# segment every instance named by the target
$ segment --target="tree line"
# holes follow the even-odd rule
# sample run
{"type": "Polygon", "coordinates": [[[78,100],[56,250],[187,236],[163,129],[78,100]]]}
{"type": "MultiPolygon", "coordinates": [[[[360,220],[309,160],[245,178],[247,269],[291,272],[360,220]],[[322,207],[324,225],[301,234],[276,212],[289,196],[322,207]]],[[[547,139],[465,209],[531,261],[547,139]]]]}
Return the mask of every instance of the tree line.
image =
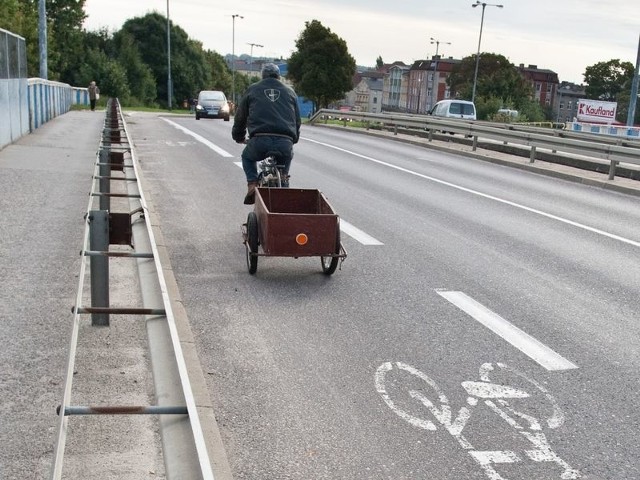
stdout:
{"type": "MultiPolygon", "coordinates": [[[[119,30],[111,32],[106,29],[87,31],[82,26],[87,16],[84,9],[86,0],[46,0],[49,78],[76,86],[88,85],[94,79],[106,95],[118,97],[124,106],[168,106],[167,18],[161,14],[153,13],[127,20],[119,30]]],[[[297,93],[313,101],[317,108],[327,107],[342,100],[351,89],[356,63],[343,39],[316,20],[307,21],[296,42],[296,49],[288,60],[288,79],[292,82],[297,93]]],[[[170,23],[172,96],[173,107],[194,96],[202,89],[223,90],[229,98],[235,76],[235,91],[241,94],[256,77],[249,78],[244,75],[233,75],[225,58],[217,52],[205,49],[200,41],[191,38],[180,26],[170,23]]],[[[487,119],[501,107],[516,108],[529,122],[555,118],[551,106],[544,108],[535,100],[531,87],[504,56],[493,53],[481,53],[475,99],[479,118],[487,119]]],[[[632,63],[614,59],[585,67],[586,98],[618,102],[618,117],[623,123],[626,119],[634,70],[632,63]]],[[[38,0],[0,0],[0,27],[24,37],[27,45],[28,76],[39,76],[38,29],[38,0]]],[[[475,61],[474,54],[462,59],[447,80],[452,96],[471,98],[475,61]]],[[[382,56],[375,59],[378,67],[383,65],[382,56]]],[[[640,120],[639,111],[635,121],[640,120]]]]}

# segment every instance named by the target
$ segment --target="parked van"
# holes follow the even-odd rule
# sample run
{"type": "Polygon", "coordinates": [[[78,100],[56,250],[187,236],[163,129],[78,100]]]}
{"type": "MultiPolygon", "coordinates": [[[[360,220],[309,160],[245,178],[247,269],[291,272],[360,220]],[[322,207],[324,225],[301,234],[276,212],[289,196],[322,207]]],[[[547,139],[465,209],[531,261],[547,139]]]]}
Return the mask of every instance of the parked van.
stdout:
{"type": "Polygon", "coordinates": [[[460,100],[443,100],[436,103],[428,113],[434,116],[449,118],[459,118],[469,120],[476,120],[476,111],[474,103],[470,101],[460,100]]]}

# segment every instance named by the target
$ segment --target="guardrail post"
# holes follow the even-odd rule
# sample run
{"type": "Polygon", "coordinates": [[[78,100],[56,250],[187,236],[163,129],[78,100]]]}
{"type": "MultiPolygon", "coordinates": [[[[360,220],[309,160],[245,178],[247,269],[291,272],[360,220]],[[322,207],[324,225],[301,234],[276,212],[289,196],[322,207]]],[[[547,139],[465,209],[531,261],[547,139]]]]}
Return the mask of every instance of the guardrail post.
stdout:
{"type": "Polygon", "coordinates": [[[475,151],[477,150],[478,136],[476,135],[473,136],[473,140],[472,151],[476,152],[475,151]]]}
{"type": "Polygon", "coordinates": [[[618,161],[612,160],[611,159],[609,173],[608,179],[610,180],[614,180],[616,168],[618,161]]]}
{"type": "Polygon", "coordinates": [[[110,196],[108,195],[110,192],[110,185],[111,167],[110,162],[109,147],[101,149],[99,156],[99,173],[100,177],[99,182],[99,191],[103,194],[99,198],[99,206],[100,210],[109,211],[110,209],[110,196]]]}
{"type": "Polygon", "coordinates": [[[532,145],[530,153],[530,158],[529,163],[534,163],[536,154],[536,147],[532,145]]]}
{"type": "Polygon", "coordinates": [[[398,128],[397,124],[394,124],[394,135],[397,136],[398,134],[398,128]]]}
{"type": "Polygon", "coordinates": [[[430,128],[428,131],[428,141],[431,142],[433,141],[433,128],[430,128]]]}
{"type": "MultiPolygon", "coordinates": [[[[109,307],[109,257],[100,255],[102,256],[91,256],[90,261],[91,287],[91,303],[92,307],[109,307]]],[[[89,219],[90,250],[95,251],[107,252],[109,248],[109,219],[108,212],[104,210],[91,210],[89,214],[89,219]]],[[[109,326],[109,313],[92,313],[92,326],[109,326]]]]}

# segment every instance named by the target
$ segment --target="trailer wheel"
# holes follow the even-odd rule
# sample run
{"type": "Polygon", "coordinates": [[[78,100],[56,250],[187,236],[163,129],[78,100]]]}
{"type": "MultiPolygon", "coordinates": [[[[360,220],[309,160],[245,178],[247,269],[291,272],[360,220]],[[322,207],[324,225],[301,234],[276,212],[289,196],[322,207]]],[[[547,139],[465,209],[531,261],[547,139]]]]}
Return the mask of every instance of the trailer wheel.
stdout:
{"type": "Polygon", "coordinates": [[[257,257],[259,240],[258,233],[258,221],[255,212],[249,212],[247,220],[247,241],[246,250],[248,270],[250,274],[255,274],[257,270],[258,256],[257,257]]]}
{"type": "MultiPolygon", "coordinates": [[[[336,256],[321,256],[321,261],[323,273],[327,275],[331,275],[335,272],[339,262],[340,258],[336,256]]],[[[340,233],[340,229],[338,224],[336,235],[336,241],[335,254],[339,255],[341,251],[340,233]]]]}

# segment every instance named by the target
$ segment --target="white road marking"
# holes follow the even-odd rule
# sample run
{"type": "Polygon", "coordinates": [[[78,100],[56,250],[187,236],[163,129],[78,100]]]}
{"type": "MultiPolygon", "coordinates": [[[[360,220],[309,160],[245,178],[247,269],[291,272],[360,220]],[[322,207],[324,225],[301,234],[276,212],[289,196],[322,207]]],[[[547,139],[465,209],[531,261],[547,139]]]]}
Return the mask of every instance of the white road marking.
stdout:
{"type": "Polygon", "coordinates": [[[170,124],[176,128],[191,136],[201,143],[214,151],[223,157],[233,157],[233,155],[224,150],[198,134],[166,118],[161,118],[166,122],[170,124]]]}
{"type": "Polygon", "coordinates": [[[383,243],[347,222],[341,218],[340,221],[341,231],[347,234],[360,243],[364,245],[384,245],[383,243]]]}
{"type": "Polygon", "coordinates": [[[438,290],[438,294],[488,328],[548,370],[555,371],[574,369],[578,368],[575,364],[566,359],[539,341],[462,292],[454,291],[446,291],[438,290]]]}
{"type": "Polygon", "coordinates": [[[306,138],[302,139],[318,144],[370,161],[437,183],[485,198],[508,205],[548,218],[600,235],[640,248],[640,242],[623,237],[561,217],[497,197],[464,187],[432,177],[379,160],[363,155],[329,144],[306,138]]]}

